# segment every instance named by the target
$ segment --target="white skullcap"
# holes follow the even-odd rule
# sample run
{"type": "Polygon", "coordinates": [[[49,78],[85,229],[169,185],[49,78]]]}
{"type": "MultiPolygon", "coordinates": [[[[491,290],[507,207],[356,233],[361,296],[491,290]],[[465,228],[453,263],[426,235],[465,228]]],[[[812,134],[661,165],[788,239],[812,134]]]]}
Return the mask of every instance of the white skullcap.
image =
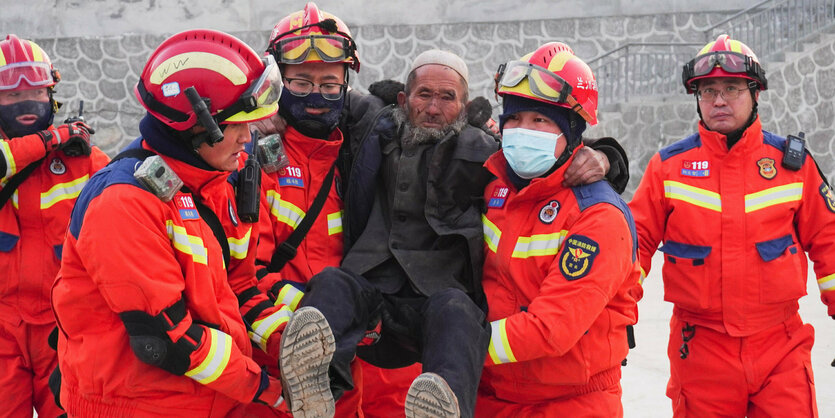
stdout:
{"type": "Polygon", "coordinates": [[[468,73],[468,69],[466,63],[457,55],[451,52],[437,49],[431,49],[423,52],[416,57],[411,66],[409,73],[410,74],[418,68],[424,65],[431,64],[436,64],[446,66],[456,71],[464,80],[467,85],[469,84],[468,73]]]}

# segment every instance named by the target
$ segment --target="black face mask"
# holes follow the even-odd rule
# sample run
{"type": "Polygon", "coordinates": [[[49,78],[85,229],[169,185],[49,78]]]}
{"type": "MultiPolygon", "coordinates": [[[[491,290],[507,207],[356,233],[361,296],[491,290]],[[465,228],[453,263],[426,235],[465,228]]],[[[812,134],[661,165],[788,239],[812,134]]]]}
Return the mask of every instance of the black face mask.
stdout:
{"type": "Polygon", "coordinates": [[[0,129],[10,138],[20,137],[38,132],[46,129],[51,125],[54,115],[51,101],[44,102],[38,101],[29,100],[7,105],[0,105],[0,129]],[[37,116],[36,122],[30,125],[25,125],[18,122],[15,118],[25,114],[32,114],[37,116]]]}
{"type": "Polygon", "coordinates": [[[306,136],[322,139],[327,139],[338,124],[340,119],[345,97],[344,93],[339,100],[327,100],[319,93],[311,93],[303,97],[292,95],[286,87],[282,92],[279,101],[279,113],[287,120],[288,124],[306,136]],[[331,110],[320,115],[306,113],[305,108],[326,108],[331,110]]]}

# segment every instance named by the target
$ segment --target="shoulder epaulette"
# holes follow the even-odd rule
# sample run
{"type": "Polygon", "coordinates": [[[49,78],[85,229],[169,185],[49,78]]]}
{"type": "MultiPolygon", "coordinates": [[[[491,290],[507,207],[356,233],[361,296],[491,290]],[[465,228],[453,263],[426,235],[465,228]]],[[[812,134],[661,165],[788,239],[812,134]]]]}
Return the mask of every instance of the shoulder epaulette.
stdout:
{"type": "Polygon", "coordinates": [[[633,261],[635,261],[637,254],[638,243],[636,227],[630,210],[627,205],[622,199],[606,181],[598,181],[593,183],[572,188],[579,208],[581,212],[596,204],[603,203],[607,203],[619,209],[623,214],[628,224],[633,241],[633,261]]]}
{"type": "Polygon", "coordinates": [[[701,146],[701,142],[699,134],[695,133],[666,147],[662,148],[659,152],[662,161],[676,155],[701,146]]]}

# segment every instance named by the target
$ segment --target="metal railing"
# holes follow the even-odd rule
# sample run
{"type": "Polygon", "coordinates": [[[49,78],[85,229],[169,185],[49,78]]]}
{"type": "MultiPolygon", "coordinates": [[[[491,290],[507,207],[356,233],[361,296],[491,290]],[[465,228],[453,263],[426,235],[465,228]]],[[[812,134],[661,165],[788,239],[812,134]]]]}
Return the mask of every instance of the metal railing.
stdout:
{"type": "Polygon", "coordinates": [[[684,91],[681,82],[681,70],[683,63],[691,59],[703,43],[629,43],[589,61],[589,65],[593,70],[598,84],[600,104],[628,102],[635,97],[668,95],[684,91]]]}
{"type": "Polygon", "coordinates": [[[805,38],[820,31],[835,22],[835,0],[786,0],[780,1],[766,0],[752,6],[708,28],[703,31],[705,42],[713,41],[720,33],[728,33],[733,38],[741,41],[757,52],[759,58],[765,58],[794,47],[805,38]]]}
{"type": "Polygon", "coordinates": [[[727,33],[734,39],[740,40],[757,52],[761,60],[794,47],[805,38],[835,23],[835,0],[764,0],[729,17],[705,29],[702,33],[703,39],[692,43],[629,43],[588,61],[596,76],[599,90],[600,104],[619,103],[634,101],[642,97],[668,95],[683,91],[681,72],[683,64],[692,59],[701,47],[721,33],[727,33]]]}

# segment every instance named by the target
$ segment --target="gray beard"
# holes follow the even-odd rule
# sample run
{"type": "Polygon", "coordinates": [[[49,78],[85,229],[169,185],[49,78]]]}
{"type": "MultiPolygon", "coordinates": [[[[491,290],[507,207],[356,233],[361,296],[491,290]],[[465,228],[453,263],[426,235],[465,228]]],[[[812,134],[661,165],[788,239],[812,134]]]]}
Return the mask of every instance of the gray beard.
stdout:
{"type": "Polygon", "coordinates": [[[452,132],[456,135],[460,133],[467,125],[466,112],[461,112],[455,120],[449,125],[442,129],[428,128],[414,125],[408,118],[408,104],[406,108],[398,106],[394,108],[392,115],[393,119],[398,126],[404,126],[404,131],[402,137],[402,142],[406,145],[415,146],[413,145],[432,144],[436,143],[445,137],[448,133],[452,132]]]}

